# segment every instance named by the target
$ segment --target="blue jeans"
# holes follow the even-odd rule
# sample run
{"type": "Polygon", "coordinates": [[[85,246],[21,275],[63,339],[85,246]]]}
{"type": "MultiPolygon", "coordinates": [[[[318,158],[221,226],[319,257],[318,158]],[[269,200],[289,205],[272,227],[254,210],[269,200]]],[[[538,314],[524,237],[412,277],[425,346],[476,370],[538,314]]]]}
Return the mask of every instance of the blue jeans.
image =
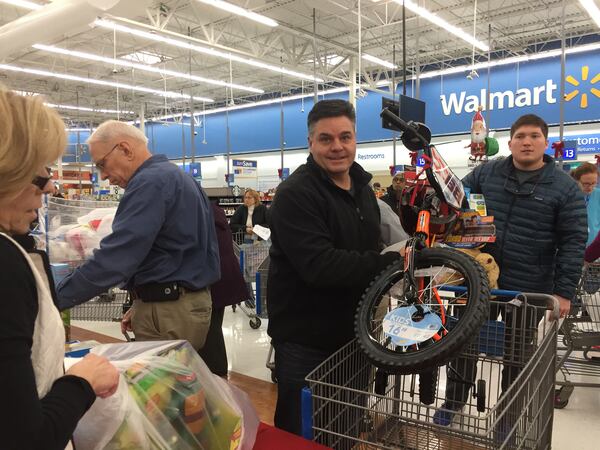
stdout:
{"type": "Polygon", "coordinates": [[[297,435],[301,435],[302,431],[301,408],[301,390],[308,385],[305,379],[309,373],[330,356],[330,352],[317,349],[290,342],[273,343],[275,352],[275,374],[277,378],[278,395],[274,419],[274,423],[276,427],[297,435]]]}

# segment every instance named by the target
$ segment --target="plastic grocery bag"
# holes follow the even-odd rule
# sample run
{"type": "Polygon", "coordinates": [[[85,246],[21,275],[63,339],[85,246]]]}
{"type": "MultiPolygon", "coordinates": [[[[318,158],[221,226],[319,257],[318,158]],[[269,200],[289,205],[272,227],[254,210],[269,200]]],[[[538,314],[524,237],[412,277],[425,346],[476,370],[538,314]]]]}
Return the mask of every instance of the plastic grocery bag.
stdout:
{"type": "Polygon", "coordinates": [[[194,349],[185,341],[153,341],[103,345],[92,348],[92,352],[107,357],[121,372],[117,393],[106,399],[98,399],[80,421],[74,434],[74,442],[78,450],[141,450],[148,449],[173,450],[251,450],[254,444],[259,419],[246,394],[212,374],[194,349]]]}

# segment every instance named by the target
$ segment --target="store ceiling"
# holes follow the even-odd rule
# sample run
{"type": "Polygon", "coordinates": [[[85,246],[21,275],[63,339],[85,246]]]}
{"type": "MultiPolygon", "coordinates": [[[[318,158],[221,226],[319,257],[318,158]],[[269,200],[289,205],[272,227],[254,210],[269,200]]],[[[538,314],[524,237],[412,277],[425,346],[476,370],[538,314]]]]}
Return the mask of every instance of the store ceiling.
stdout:
{"type": "MultiPolygon", "coordinates": [[[[0,63],[10,66],[78,76],[84,79],[76,81],[0,69],[0,81],[15,90],[42,93],[54,104],[124,111],[119,117],[130,119],[138,116],[143,103],[146,118],[190,110],[190,101],[116,87],[89,84],[86,79],[106,81],[187,95],[215,99],[211,104],[194,99],[194,109],[221,107],[232,102],[236,105],[286,95],[312,92],[314,75],[325,82],[318,84],[320,89],[350,84],[350,66],[358,70],[359,52],[391,62],[395,59],[399,68],[394,71],[360,57],[361,80],[373,89],[391,79],[401,80],[402,74],[402,6],[393,0],[227,0],[232,3],[275,20],[279,25],[273,28],[221,10],[197,0],[150,1],[147,10],[141,0],[135,0],[139,8],[129,8],[127,21],[108,15],[101,16],[120,25],[181,41],[189,34],[194,38],[193,44],[236,55],[236,61],[179,47],[99,26],[86,26],[63,29],[41,42],[30,36],[32,42],[109,58],[119,58],[141,52],[161,58],[152,67],[172,72],[155,73],[116,65],[109,61],[99,62],[31,47],[29,42],[6,55],[0,63]],[[172,71],[254,88],[254,92],[173,76],[172,71]],[[304,74],[305,79],[238,62],[241,57],[304,74]],[[359,37],[359,19],[362,31],[359,37]],[[313,34],[313,10],[315,29],[313,34]]],[[[497,0],[476,2],[476,38],[489,46],[494,55],[522,55],[547,48],[561,39],[563,0],[497,0]]],[[[473,53],[473,45],[418,16],[406,8],[406,69],[409,77],[419,68],[423,71],[469,64],[473,53]]],[[[422,0],[415,2],[472,37],[473,33],[475,1],[422,0]]],[[[566,45],[579,45],[589,40],[598,40],[598,26],[577,0],[564,0],[566,45]]],[[[92,111],[60,110],[71,123],[99,123],[117,114],[92,111]]],[[[5,25],[28,14],[30,10],[0,2],[0,25],[5,25]]],[[[487,59],[487,52],[476,48],[475,57],[478,61],[487,59]]],[[[0,48],[5,44],[0,27],[0,48]]]]}

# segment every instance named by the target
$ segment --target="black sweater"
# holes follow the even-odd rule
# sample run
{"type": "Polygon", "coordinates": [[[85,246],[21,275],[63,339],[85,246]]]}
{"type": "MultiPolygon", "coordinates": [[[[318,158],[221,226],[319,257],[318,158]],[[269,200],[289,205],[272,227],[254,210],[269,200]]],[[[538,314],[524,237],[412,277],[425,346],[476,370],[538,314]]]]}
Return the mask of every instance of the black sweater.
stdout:
{"type": "Polygon", "coordinates": [[[336,186],[310,156],[306,164],[301,166],[278,187],[274,202],[270,209],[270,222],[272,237],[267,294],[269,320],[268,333],[275,342],[293,342],[328,351],[334,351],[354,337],[353,327],[355,310],[362,293],[376,275],[400,256],[396,253],[379,254],[380,219],[378,206],[372,189],[367,185],[372,177],[355,162],[350,170],[353,186],[353,194],[336,186]]]}
{"type": "Polygon", "coordinates": [[[75,376],[65,376],[58,379],[44,398],[38,399],[34,373],[31,361],[31,351],[34,326],[38,311],[38,300],[35,279],[26,260],[17,248],[7,239],[0,237],[0,384],[3,393],[0,420],[1,449],[6,450],[56,450],[63,450],[71,437],[78,421],[94,402],[95,394],[87,381],[75,376]]]}
{"type": "MultiPolygon", "coordinates": [[[[248,216],[248,207],[245,205],[240,205],[230,220],[230,225],[232,232],[238,232],[246,229],[246,224],[248,216]]],[[[252,217],[252,225],[260,225],[268,228],[267,207],[261,204],[255,206],[252,217]]]]}

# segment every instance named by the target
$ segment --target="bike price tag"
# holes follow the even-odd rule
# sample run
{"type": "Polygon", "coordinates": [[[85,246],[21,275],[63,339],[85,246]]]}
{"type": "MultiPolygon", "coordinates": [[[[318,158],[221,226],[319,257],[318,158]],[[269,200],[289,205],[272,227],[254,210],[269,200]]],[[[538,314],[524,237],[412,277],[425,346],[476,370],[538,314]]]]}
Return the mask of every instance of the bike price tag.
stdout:
{"type": "Polygon", "coordinates": [[[398,346],[409,346],[421,343],[430,339],[442,328],[442,324],[441,319],[426,306],[422,306],[423,314],[419,314],[420,320],[416,321],[412,319],[419,311],[416,307],[411,305],[411,306],[397,308],[387,313],[382,322],[383,331],[386,336],[390,337],[392,342],[398,346]]]}

